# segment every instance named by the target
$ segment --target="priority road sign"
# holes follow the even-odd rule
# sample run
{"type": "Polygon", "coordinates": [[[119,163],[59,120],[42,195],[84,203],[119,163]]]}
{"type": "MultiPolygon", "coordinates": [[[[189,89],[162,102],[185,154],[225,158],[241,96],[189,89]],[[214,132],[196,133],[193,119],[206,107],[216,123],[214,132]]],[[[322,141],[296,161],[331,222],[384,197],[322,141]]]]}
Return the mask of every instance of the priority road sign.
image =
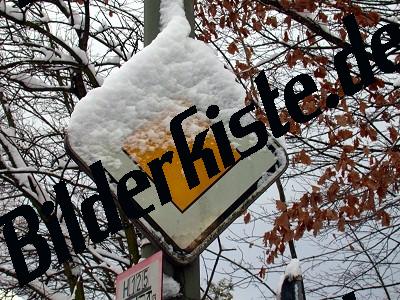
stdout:
{"type": "MultiPolygon", "coordinates": [[[[214,156],[218,172],[215,176],[210,176],[209,162],[201,156],[193,162],[195,172],[198,178],[199,184],[193,188],[189,187],[187,180],[188,174],[184,172],[182,160],[173,139],[171,132],[164,132],[157,122],[148,122],[139,128],[129,136],[118,146],[120,150],[112,153],[113,157],[119,160],[121,164],[107,164],[107,158],[102,165],[117,183],[123,176],[133,170],[141,170],[149,177],[150,187],[133,197],[136,202],[144,209],[154,204],[155,210],[144,217],[133,221],[151,241],[159,245],[169,257],[178,263],[186,264],[193,260],[230,224],[236,219],[284,172],[288,163],[286,153],[279,143],[268,134],[268,143],[255,153],[247,157],[241,157],[242,149],[249,149],[254,144],[254,140],[248,136],[231,140],[230,147],[232,154],[232,164],[225,168],[219,143],[214,134],[209,133],[203,137],[202,149],[208,149],[214,156]],[[171,160],[162,166],[165,178],[169,188],[172,201],[161,206],[156,184],[149,168],[149,162],[160,157],[170,151],[171,160]],[[154,132],[158,133],[157,138],[152,139],[154,132]],[[137,145],[137,141],[141,141],[141,146],[137,145]]],[[[90,175],[89,167],[77,154],[69,143],[67,134],[66,145],[70,154],[75,160],[90,175]]],[[[194,119],[190,121],[200,128],[206,128],[211,125],[194,119]]],[[[188,149],[193,151],[197,139],[188,137],[188,149]]],[[[136,185],[133,180],[127,183],[129,189],[133,189],[136,185]]]]}
{"type": "MultiPolygon", "coordinates": [[[[161,1],[165,9],[161,9],[161,31],[153,42],[108,76],[101,87],[91,90],[75,107],[67,133],[66,144],[69,153],[87,174],[91,175],[89,165],[101,160],[103,166],[115,182],[122,182],[130,192],[135,202],[135,211],[155,207],[150,213],[132,221],[153,242],[159,245],[166,254],[178,263],[187,264],[194,260],[222,231],[238,217],[284,172],[288,163],[286,153],[276,140],[269,136],[263,123],[251,117],[255,112],[254,104],[242,107],[246,94],[231,71],[227,70],[212,50],[203,42],[189,38],[190,26],[183,16],[182,1],[161,1]],[[125,179],[136,173],[141,180],[125,179]]],[[[126,215],[133,214],[125,211],[128,199],[117,199],[126,215]]],[[[113,192],[118,195],[119,191],[112,185],[113,192]]]]}

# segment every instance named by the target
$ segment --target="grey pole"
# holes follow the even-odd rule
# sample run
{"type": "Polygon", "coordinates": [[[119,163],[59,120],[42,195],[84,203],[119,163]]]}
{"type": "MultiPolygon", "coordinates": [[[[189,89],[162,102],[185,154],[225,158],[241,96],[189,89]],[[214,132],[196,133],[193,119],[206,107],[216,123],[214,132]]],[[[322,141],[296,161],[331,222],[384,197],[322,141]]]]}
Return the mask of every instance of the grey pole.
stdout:
{"type": "Polygon", "coordinates": [[[305,300],[305,297],[303,285],[303,281],[302,276],[297,276],[299,277],[291,278],[285,278],[280,291],[280,300],[305,300]]]}
{"type": "MultiPolygon", "coordinates": [[[[163,261],[163,273],[175,279],[180,284],[181,288],[181,295],[178,297],[172,299],[177,300],[197,300],[201,299],[200,292],[200,267],[199,258],[197,258],[191,263],[183,266],[174,264],[165,258],[163,261]]],[[[145,258],[149,257],[161,249],[154,244],[148,243],[141,248],[141,256],[145,258]]]]}
{"type": "MultiPolygon", "coordinates": [[[[144,45],[147,46],[153,41],[160,31],[160,0],[144,0],[144,45]]],[[[185,10],[186,16],[192,28],[190,36],[194,38],[194,5],[193,0],[184,0],[185,10]]]]}
{"type": "MultiPolygon", "coordinates": [[[[164,273],[172,277],[180,283],[182,296],[173,299],[182,300],[197,300],[201,299],[200,294],[200,267],[199,258],[196,258],[192,263],[184,266],[175,265],[164,259],[164,273]]],[[[144,45],[147,46],[154,40],[160,31],[160,0],[144,0],[144,45]]],[[[193,0],[184,0],[185,14],[191,26],[191,32],[190,36],[194,38],[194,5],[193,0]]],[[[159,250],[156,245],[148,244],[142,247],[142,257],[148,257],[150,256],[159,250]]]]}

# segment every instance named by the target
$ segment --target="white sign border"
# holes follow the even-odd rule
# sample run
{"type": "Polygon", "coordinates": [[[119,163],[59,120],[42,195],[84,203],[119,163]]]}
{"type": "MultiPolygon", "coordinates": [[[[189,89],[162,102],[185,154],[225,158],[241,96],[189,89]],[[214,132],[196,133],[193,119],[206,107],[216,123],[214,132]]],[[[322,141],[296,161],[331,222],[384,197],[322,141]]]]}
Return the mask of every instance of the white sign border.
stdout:
{"type": "MultiPolygon", "coordinates": [[[[151,226],[148,221],[149,215],[145,216],[143,221],[136,219],[131,221],[150,241],[156,244],[177,264],[185,265],[191,262],[202,253],[215,238],[219,235],[234,221],[259,197],[279,178],[286,169],[288,165],[288,160],[287,153],[277,140],[268,133],[268,142],[266,146],[275,156],[277,159],[274,165],[261,176],[244,194],[247,194],[252,187],[251,195],[247,197],[242,203],[238,205],[226,219],[214,228],[209,227],[211,231],[202,241],[195,241],[199,244],[190,252],[184,252],[174,248],[167,242],[165,237],[158,231],[151,226]],[[272,169],[274,169],[273,173],[268,172],[272,169]]],[[[92,178],[89,166],[79,158],[79,157],[73,150],[68,141],[68,135],[66,135],[65,142],[65,147],[67,152],[86,174],[92,178]]],[[[117,199],[116,194],[112,191],[114,198],[117,199]]]]}

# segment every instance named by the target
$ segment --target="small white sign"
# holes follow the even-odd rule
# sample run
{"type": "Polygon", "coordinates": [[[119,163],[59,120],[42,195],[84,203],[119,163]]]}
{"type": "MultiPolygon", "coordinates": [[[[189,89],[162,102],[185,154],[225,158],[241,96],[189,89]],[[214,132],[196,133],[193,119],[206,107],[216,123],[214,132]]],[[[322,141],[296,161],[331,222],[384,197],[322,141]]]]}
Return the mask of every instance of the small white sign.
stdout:
{"type": "Polygon", "coordinates": [[[116,300],[162,300],[162,251],[160,251],[143,261],[135,265],[126,271],[118,275],[116,281],[116,300]]]}

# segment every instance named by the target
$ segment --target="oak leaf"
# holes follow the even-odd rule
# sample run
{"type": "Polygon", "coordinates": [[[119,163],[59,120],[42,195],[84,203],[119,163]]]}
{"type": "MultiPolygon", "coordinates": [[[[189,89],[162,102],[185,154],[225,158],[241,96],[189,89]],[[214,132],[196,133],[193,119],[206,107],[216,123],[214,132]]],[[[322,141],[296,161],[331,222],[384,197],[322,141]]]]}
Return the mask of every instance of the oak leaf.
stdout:
{"type": "Polygon", "coordinates": [[[238,52],[238,48],[235,42],[232,42],[228,47],[228,49],[227,49],[229,53],[233,55],[234,54],[237,52],[238,52]]]}
{"type": "Polygon", "coordinates": [[[314,76],[318,78],[318,77],[321,78],[325,78],[327,74],[326,69],[323,67],[321,66],[317,68],[314,72],[314,76]]]}
{"type": "Polygon", "coordinates": [[[291,27],[291,22],[292,18],[290,16],[286,16],[288,17],[285,17],[284,22],[285,23],[287,24],[289,30],[291,27]]]}
{"type": "Polygon", "coordinates": [[[283,211],[282,212],[287,210],[287,206],[285,202],[278,200],[276,202],[276,206],[279,211],[283,211]]]}
{"type": "Polygon", "coordinates": [[[391,217],[390,216],[387,212],[383,211],[381,213],[381,217],[382,225],[385,226],[390,226],[391,217]]]}
{"type": "Polygon", "coordinates": [[[246,213],[244,216],[244,223],[247,224],[250,222],[251,218],[251,217],[250,213],[246,213]]]}
{"type": "Polygon", "coordinates": [[[288,214],[285,212],[283,212],[276,220],[276,225],[281,227],[285,229],[287,231],[289,231],[289,221],[288,214]]]}
{"type": "Polygon", "coordinates": [[[346,129],[342,129],[338,131],[337,136],[338,137],[342,140],[345,140],[351,138],[353,135],[352,131],[346,129]]]}
{"type": "Polygon", "coordinates": [[[343,217],[340,217],[338,223],[338,229],[339,231],[344,232],[345,228],[345,221],[343,217]]]}
{"type": "Polygon", "coordinates": [[[336,181],[332,183],[332,184],[329,188],[327,192],[328,201],[334,201],[336,199],[337,193],[338,193],[340,189],[339,185],[337,181],[336,181]]]}
{"type": "Polygon", "coordinates": [[[393,142],[396,142],[398,138],[398,134],[397,130],[393,127],[389,127],[388,129],[390,134],[390,137],[393,142]]]}
{"type": "Polygon", "coordinates": [[[265,279],[265,275],[267,270],[265,269],[267,268],[261,267],[260,272],[259,270],[258,276],[263,279],[265,279]]]}
{"type": "Polygon", "coordinates": [[[306,165],[310,165],[311,164],[311,160],[310,156],[306,153],[304,149],[302,149],[298,155],[297,154],[296,161],[302,163],[306,165]]]}

